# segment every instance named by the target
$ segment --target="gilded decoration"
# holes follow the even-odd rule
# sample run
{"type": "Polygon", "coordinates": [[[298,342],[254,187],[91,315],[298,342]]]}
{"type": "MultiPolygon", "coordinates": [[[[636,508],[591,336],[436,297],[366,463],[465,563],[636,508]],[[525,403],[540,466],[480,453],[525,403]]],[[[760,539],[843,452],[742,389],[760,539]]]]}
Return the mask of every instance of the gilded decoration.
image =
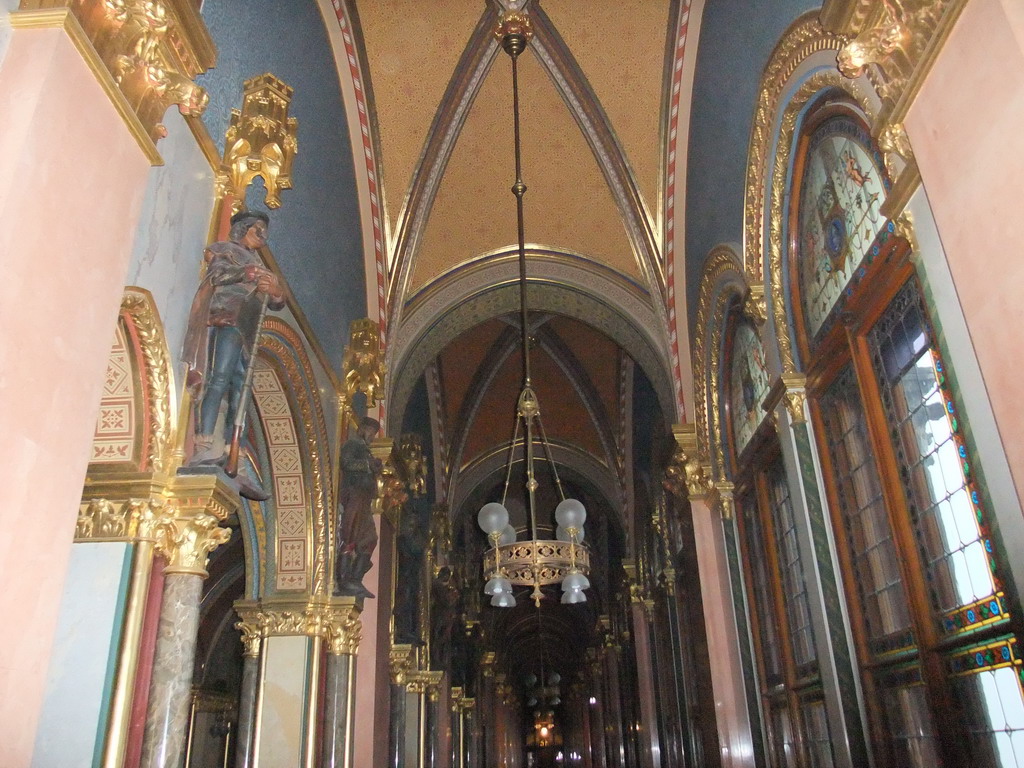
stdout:
{"type": "Polygon", "coordinates": [[[763,284],[752,284],[749,288],[743,302],[742,312],[744,316],[753,322],[759,330],[767,320],[767,307],[765,293],[763,284]]]}
{"type": "Polygon", "coordinates": [[[297,119],[288,115],[294,90],[269,72],[244,82],[242,109],[233,109],[226,137],[223,161],[225,169],[218,178],[218,185],[222,194],[226,192],[234,196],[233,209],[237,212],[244,204],[247,189],[256,177],[262,178],[266,189],[265,203],[270,210],[281,206],[280,191],[292,188],[291,171],[294,157],[297,153],[297,119]]]}
{"type": "Polygon", "coordinates": [[[216,49],[194,3],[189,0],[22,0],[19,11],[12,15],[11,22],[16,28],[63,27],[75,43],[133,134],[154,164],[161,163],[154,144],[167,133],[161,121],[169,105],[177,105],[181,114],[191,118],[200,116],[208,103],[208,94],[192,80],[215,64],[216,49]]]}
{"type": "Polygon", "coordinates": [[[328,652],[334,655],[356,655],[361,637],[361,624],[360,611],[353,598],[335,598],[328,600],[320,598],[307,601],[278,601],[258,603],[249,601],[238,601],[233,605],[241,620],[234,625],[242,632],[247,655],[257,655],[262,638],[277,636],[304,636],[324,639],[328,645],[328,652]]]}
{"type": "Polygon", "coordinates": [[[389,667],[391,680],[394,685],[406,685],[408,673],[413,669],[415,661],[415,651],[412,645],[406,644],[396,644],[391,646],[389,653],[389,667]]]}
{"type": "Polygon", "coordinates": [[[131,287],[125,289],[121,304],[121,312],[132,324],[141,354],[141,366],[144,378],[147,401],[145,411],[148,422],[148,442],[145,447],[146,457],[146,467],[162,473],[169,473],[173,470],[175,439],[171,408],[171,382],[172,370],[164,331],[151,294],[143,289],[131,287]]]}
{"type": "Polygon", "coordinates": [[[173,501],[160,498],[148,499],[129,499],[125,501],[113,501],[99,497],[81,505],[75,531],[75,541],[124,541],[155,540],[157,522],[162,519],[173,516],[176,506],[173,501]]]}
{"type": "Polygon", "coordinates": [[[870,13],[863,27],[840,51],[837,57],[838,68],[847,77],[854,78],[865,74],[882,100],[881,122],[895,124],[902,121],[930,66],[967,0],[884,0],[871,4],[870,13]]]}
{"type": "Polygon", "coordinates": [[[727,313],[733,304],[740,301],[752,291],[745,282],[740,260],[729,246],[719,246],[710,253],[700,276],[700,286],[697,298],[697,311],[693,337],[693,382],[703,395],[693,397],[694,419],[700,444],[700,457],[714,459],[712,471],[723,474],[725,465],[725,456],[722,445],[721,412],[721,342],[727,313]]]}
{"type": "Polygon", "coordinates": [[[842,89],[868,114],[869,118],[873,116],[855,84],[841,76],[838,71],[823,71],[815,74],[803,83],[786,106],[781,118],[772,178],[769,217],[769,282],[771,290],[773,319],[775,328],[780,330],[776,335],[783,372],[792,374],[796,369],[791,337],[784,329],[788,328],[787,304],[783,286],[783,275],[788,249],[783,241],[783,232],[788,196],[788,174],[793,140],[800,116],[805,106],[822,91],[829,88],[842,89]]]}
{"type": "Polygon", "coordinates": [[[735,497],[734,495],[735,487],[733,483],[728,481],[717,481],[715,485],[718,509],[723,520],[730,520],[734,519],[735,513],[735,497]]]}
{"type": "Polygon", "coordinates": [[[812,11],[797,20],[786,33],[776,47],[762,76],[750,144],[745,185],[744,216],[745,220],[743,262],[750,284],[763,283],[765,246],[763,241],[766,191],[768,184],[767,172],[768,154],[772,147],[773,124],[785,86],[801,63],[810,56],[824,50],[839,50],[846,41],[843,36],[826,30],[821,26],[817,12],[812,11]]]}
{"type": "Polygon", "coordinates": [[[884,126],[878,135],[877,140],[878,145],[884,156],[886,170],[894,184],[898,179],[904,166],[915,162],[914,154],[903,124],[890,124],[884,126]]]}
{"type": "Polygon", "coordinates": [[[264,325],[264,334],[261,341],[261,349],[270,352],[283,370],[299,410],[293,417],[301,420],[305,440],[301,452],[308,467],[312,482],[309,502],[311,503],[314,553],[312,565],[312,592],[322,596],[330,590],[327,575],[328,541],[328,512],[335,504],[330,475],[326,465],[326,423],[319,398],[309,398],[307,382],[311,387],[316,379],[308,360],[302,352],[302,342],[291,327],[277,318],[266,318],[264,325]],[[276,334],[289,341],[286,345],[276,334]]]}
{"type": "Polygon", "coordinates": [[[368,407],[375,407],[379,401],[384,399],[384,387],[386,370],[381,349],[380,328],[377,322],[365,318],[351,322],[350,328],[350,343],[345,347],[342,365],[343,373],[343,386],[339,406],[343,421],[347,417],[355,426],[357,419],[354,410],[355,394],[364,393],[368,407]]]}
{"type": "Polygon", "coordinates": [[[405,478],[408,491],[411,496],[417,498],[421,497],[426,493],[427,463],[423,451],[421,437],[415,433],[406,433],[401,436],[393,454],[401,475],[405,478]]]}
{"type": "Polygon", "coordinates": [[[394,523],[398,520],[398,516],[409,497],[407,489],[396,464],[399,460],[393,449],[394,443],[390,438],[381,438],[373,441],[371,451],[374,456],[382,461],[382,470],[377,476],[377,494],[372,507],[374,514],[382,515],[394,523]]]}
{"type": "Polygon", "coordinates": [[[698,439],[695,425],[688,424],[673,427],[673,433],[676,443],[672,464],[682,467],[682,474],[685,478],[685,485],[687,496],[690,500],[701,499],[706,497],[711,488],[708,468],[700,459],[698,451],[698,439]]]}

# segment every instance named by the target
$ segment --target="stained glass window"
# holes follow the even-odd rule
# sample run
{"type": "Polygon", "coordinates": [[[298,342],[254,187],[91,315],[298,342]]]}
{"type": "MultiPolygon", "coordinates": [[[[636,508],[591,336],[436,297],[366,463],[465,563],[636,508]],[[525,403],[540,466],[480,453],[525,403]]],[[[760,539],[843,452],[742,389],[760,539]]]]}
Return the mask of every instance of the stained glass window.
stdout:
{"type": "Polygon", "coordinates": [[[848,365],[837,377],[822,398],[822,413],[839,499],[847,542],[854,565],[854,575],[861,601],[871,649],[874,654],[884,653],[912,644],[910,613],[900,574],[895,545],[887,514],[877,467],[870,444],[867,426],[853,369],[848,365]]]}
{"type": "Polygon", "coordinates": [[[729,383],[729,401],[735,450],[738,455],[747,446],[765,415],[762,404],[769,391],[769,378],[760,339],[751,321],[742,320],[737,324],[733,342],[729,383]]]}
{"type": "Polygon", "coordinates": [[[811,135],[805,156],[801,182],[798,221],[798,265],[805,326],[809,337],[816,337],[885,223],[880,208],[885,199],[887,181],[882,170],[881,156],[871,146],[870,136],[857,121],[843,114],[824,121],[811,135]]]}

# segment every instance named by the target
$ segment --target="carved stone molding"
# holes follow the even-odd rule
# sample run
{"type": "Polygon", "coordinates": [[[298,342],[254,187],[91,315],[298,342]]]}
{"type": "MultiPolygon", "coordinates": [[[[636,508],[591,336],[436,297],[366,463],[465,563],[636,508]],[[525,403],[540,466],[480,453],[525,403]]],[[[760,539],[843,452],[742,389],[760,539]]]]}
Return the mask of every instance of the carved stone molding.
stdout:
{"type": "Polygon", "coordinates": [[[75,44],[140,145],[155,165],[162,162],[154,144],[167,133],[161,121],[168,107],[176,104],[183,115],[194,118],[201,115],[209,101],[206,91],[194,83],[194,77],[215,65],[216,49],[194,2],[190,0],[22,0],[19,10],[11,15],[11,26],[22,28],[63,28],[75,44]]]}
{"type": "Polygon", "coordinates": [[[222,195],[229,192],[234,198],[233,208],[237,212],[244,204],[247,189],[256,177],[262,178],[266,189],[265,202],[268,208],[275,209],[281,206],[279,191],[292,188],[291,169],[297,150],[297,119],[288,115],[293,89],[269,72],[244,82],[242,109],[233,109],[228,130],[225,136],[224,169],[218,176],[218,192],[222,195]]]}

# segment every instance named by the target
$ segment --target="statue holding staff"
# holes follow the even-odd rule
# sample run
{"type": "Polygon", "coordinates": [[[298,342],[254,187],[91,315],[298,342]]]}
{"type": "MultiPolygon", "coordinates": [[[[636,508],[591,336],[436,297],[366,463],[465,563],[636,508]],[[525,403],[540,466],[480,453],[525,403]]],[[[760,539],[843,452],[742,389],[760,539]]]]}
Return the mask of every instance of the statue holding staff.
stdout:
{"type": "Polygon", "coordinates": [[[340,452],[342,478],[340,498],[341,506],[338,544],[335,570],[337,594],[367,598],[376,597],[361,582],[371,565],[371,558],[379,540],[372,514],[372,504],[377,492],[377,477],[382,468],[380,460],[372,455],[370,444],[381,428],[379,422],[368,416],[360,419],[357,433],[346,441],[340,452]]]}
{"type": "MultiPolygon", "coordinates": [[[[193,455],[188,466],[226,466],[229,454],[233,454],[235,465],[228,474],[237,473],[237,458],[245,405],[251,385],[251,369],[264,315],[267,309],[280,310],[285,306],[284,293],[276,274],[265,268],[257,250],[266,244],[269,219],[263,212],[243,211],[232,216],[228,240],[212,244],[205,251],[206,273],[193,301],[183,351],[183,359],[188,367],[186,383],[196,405],[196,424],[193,455]],[[225,402],[226,406],[223,441],[218,440],[215,431],[221,408],[225,402]]],[[[239,480],[240,493],[250,499],[265,500],[270,494],[242,476],[239,480]]]]}

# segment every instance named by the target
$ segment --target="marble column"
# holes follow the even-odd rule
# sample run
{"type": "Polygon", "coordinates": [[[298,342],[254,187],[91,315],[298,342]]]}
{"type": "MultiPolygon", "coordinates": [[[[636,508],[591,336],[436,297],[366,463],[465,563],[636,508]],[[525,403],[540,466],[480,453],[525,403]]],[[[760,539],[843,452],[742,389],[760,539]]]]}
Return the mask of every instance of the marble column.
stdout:
{"type": "Polygon", "coordinates": [[[328,647],[324,709],[323,740],[320,765],[326,768],[350,768],[354,765],[355,681],[355,658],[361,635],[360,610],[356,607],[354,598],[333,598],[331,610],[331,620],[327,632],[328,647]]]}
{"type": "Polygon", "coordinates": [[[256,706],[260,664],[259,659],[262,648],[262,635],[258,626],[243,619],[234,626],[242,632],[244,648],[242,681],[238,709],[238,723],[235,768],[252,768],[254,761],[253,745],[255,726],[256,706]]]}
{"type": "Polygon", "coordinates": [[[209,553],[230,538],[230,531],[219,527],[219,522],[226,518],[230,508],[223,502],[227,492],[216,478],[211,476],[196,476],[183,482],[182,502],[172,501],[173,512],[156,523],[157,549],[166,559],[163,599],[151,679],[141,764],[145,768],[173,768],[181,765],[184,756],[202,584],[207,575],[205,568],[209,553]],[[217,490],[222,498],[216,499],[212,496],[217,490]]]}
{"type": "Polygon", "coordinates": [[[415,651],[411,644],[397,644],[392,646],[389,658],[391,684],[390,689],[390,710],[389,729],[388,768],[403,768],[406,764],[406,742],[408,707],[407,677],[413,666],[415,651]]]}

